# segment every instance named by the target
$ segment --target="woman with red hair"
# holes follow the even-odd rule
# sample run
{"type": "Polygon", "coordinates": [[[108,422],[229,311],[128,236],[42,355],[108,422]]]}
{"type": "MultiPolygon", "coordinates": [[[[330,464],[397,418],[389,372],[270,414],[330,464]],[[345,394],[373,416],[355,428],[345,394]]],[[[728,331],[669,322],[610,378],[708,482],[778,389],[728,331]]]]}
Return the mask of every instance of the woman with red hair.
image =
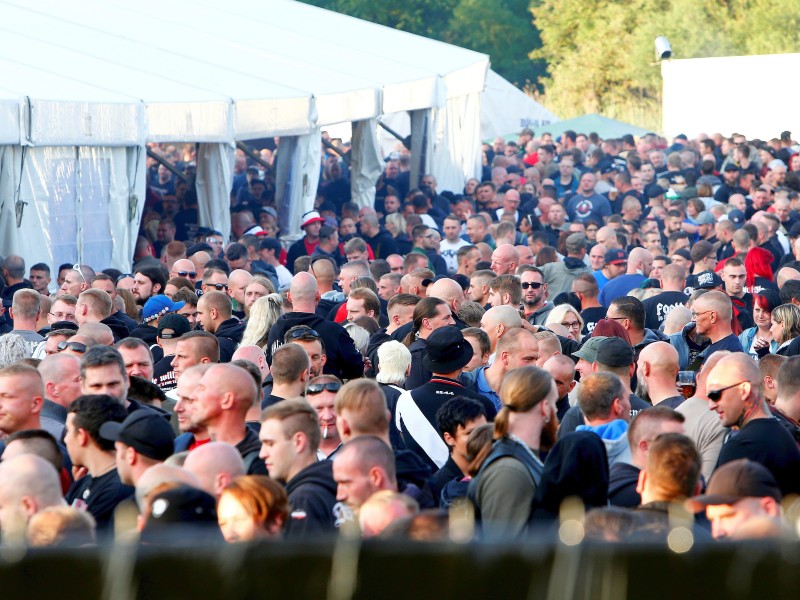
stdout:
{"type": "Polygon", "coordinates": [[[757,294],[764,289],[772,290],[778,292],[777,286],[773,281],[773,273],[771,265],[774,259],[772,253],[760,247],[756,247],[749,250],[746,254],[744,261],[744,265],[746,269],[746,284],[745,291],[753,294],[757,294]]]}
{"type": "Polygon", "coordinates": [[[771,290],[764,290],[754,296],[753,311],[754,326],[743,331],[739,337],[745,352],[756,360],[767,353],[775,353],[779,345],[778,341],[774,338],[770,329],[772,324],[771,319],[773,310],[781,304],[779,295],[771,290]]]}

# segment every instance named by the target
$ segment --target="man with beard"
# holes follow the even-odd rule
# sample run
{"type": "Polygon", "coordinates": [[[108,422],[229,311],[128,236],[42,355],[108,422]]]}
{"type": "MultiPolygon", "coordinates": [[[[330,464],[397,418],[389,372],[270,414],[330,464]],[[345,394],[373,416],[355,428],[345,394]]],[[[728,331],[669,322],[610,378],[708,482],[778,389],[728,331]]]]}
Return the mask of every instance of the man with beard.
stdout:
{"type": "Polygon", "coordinates": [[[134,284],[131,291],[138,305],[143,306],[150,297],[155,295],[162,294],[166,283],[166,277],[160,267],[143,267],[134,272],[134,284]]]}
{"type": "Polygon", "coordinates": [[[547,300],[548,296],[548,286],[544,279],[543,273],[539,268],[531,266],[526,266],[518,269],[517,273],[520,277],[522,290],[522,305],[526,318],[531,324],[538,325],[543,325],[554,305],[547,300]]]}

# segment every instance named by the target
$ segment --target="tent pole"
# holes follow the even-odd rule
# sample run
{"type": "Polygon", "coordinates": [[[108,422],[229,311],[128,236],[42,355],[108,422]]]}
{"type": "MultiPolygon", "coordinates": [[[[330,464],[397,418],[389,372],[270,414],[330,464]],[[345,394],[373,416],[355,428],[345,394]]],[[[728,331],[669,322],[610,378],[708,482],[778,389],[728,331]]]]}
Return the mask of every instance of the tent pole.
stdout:
{"type": "Polygon", "coordinates": [[[252,150],[248,145],[241,141],[236,141],[236,147],[241,150],[250,158],[268,170],[270,174],[274,176],[274,172],[273,167],[252,150]]]}
{"type": "Polygon", "coordinates": [[[164,166],[171,172],[179,179],[183,182],[188,183],[188,178],[182,172],[177,169],[165,159],[161,156],[154,152],[147,146],[147,156],[155,160],[160,164],[164,166]]]}

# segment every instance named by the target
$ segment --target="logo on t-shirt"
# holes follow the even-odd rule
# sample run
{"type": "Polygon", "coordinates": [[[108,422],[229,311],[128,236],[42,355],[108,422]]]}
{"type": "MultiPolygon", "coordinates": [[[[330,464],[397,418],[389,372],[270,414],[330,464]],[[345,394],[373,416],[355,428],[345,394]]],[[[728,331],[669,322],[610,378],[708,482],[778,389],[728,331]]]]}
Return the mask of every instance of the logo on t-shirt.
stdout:
{"type": "Polygon", "coordinates": [[[575,211],[577,217],[581,219],[588,218],[591,214],[593,209],[593,205],[591,201],[587,199],[582,199],[576,204],[575,211]]]}

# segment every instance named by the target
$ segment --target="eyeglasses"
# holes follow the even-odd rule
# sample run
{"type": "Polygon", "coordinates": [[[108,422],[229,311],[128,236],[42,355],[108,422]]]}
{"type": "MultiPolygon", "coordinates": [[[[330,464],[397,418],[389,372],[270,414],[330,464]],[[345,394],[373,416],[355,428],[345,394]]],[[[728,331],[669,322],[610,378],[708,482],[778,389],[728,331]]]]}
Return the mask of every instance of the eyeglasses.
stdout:
{"type": "Polygon", "coordinates": [[[521,283],[522,290],[526,290],[530,288],[534,289],[538,289],[542,287],[544,283],[536,282],[523,282],[524,283],[521,283]]]}
{"type": "Polygon", "coordinates": [[[293,340],[303,338],[309,338],[320,339],[321,337],[318,332],[312,329],[302,328],[304,329],[298,329],[287,334],[287,338],[293,340]]]}
{"type": "Polygon", "coordinates": [[[86,279],[82,272],[80,268],[80,264],[77,264],[73,265],[72,270],[77,272],[83,281],[86,282],[86,279]]]}
{"type": "Polygon", "coordinates": [[[57,348],[59,352],[69,349],[71,351],[83,354],[87,351],[87,347],[84,343],[63,341],[58,343],[57,348]]]}
{"type": "Polygon", "coordinates": [[[712,312],[716,312],[716,311],[712,309],[704,311],[698,312],[691,311],[690,316],[691,314],[691,320],[696,321],[698,317],[699,317],[704,314],[712,312]]]}
{"type": "Polygon", "coordinates": [[[205,286],[214,288],[218,291],[226,290],[228,289],[228,285],[223,283],[216,283],[214,284],[204,284],[205,286]]]}
{"type": "Polygon", "coordinates": [[[48,314],[54,317],[58,321],[66,321],[75,322],[76,318],[74,314],[69,313],[57,312],[49,312],[48,314]]]}
{"type": "Polygon", "coordinates": [[[628,320],[628,318],[626,317],[612,317],[606,316],[607,319],[614,320],[628,320]]]}
{"type": "Polygon", "coordinates": [[[195,272],[183,271],[178,271],[176,272],[179,277],[186,277],[190,279],[195,279],[197,275],[197,273],[195,272]]]}
{"type": "Polygon", "coordinates": [[[711,390],[707,391],[707,395],[708,399],[715,402],[719,401],[724,391],[737,387],[744,383],[750,383],[746,381],[744,381],[716,390],[711,390]]]}
{"type": "Polygon", "coordinates": [[[117,277],[115,284],[116,283],[118,283],[122,280],[126,278],[134,278],[134,275],[131,273],[124,273],[117,277]]]}
{"type": "Polygon", "coordinates": [[[580,322],[577,321],[569,323],[567,322],[562,322],[561,325],[566,328],[569,329],[579,329],[581,325],[580,322]]]}
{"type": "Polygon", "coordinates": [[[306,389],[306,395],[315,395],[323,392],[324,391],[328,391],[332,393],[336,393],[341,389],[342,385],[337,382],[330,382],[326,383],[309,384],[306,389]]]}

